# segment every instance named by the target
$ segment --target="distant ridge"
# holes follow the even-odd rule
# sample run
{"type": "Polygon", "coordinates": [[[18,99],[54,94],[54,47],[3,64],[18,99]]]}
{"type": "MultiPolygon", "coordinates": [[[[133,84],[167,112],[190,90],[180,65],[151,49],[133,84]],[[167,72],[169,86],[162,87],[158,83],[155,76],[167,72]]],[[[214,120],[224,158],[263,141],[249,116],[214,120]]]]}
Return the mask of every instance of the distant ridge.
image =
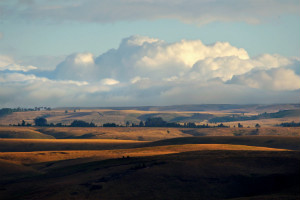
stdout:
{"type": "Polygon", "coordinates": [[[105,107],[80,107],[82,106],[76,107],[59,107],[56,109],[101,109],[124,110],[131,110],[152,111],[219,111],[228,110],[240,112],[247,112],[250,110],[254,111],[253,110],[262,112],[266,112],[284,110],[300,109],[300,104],[243,104],[189,104],[187,105],[181,105],[159,106],[127,106],[105,107]]]}

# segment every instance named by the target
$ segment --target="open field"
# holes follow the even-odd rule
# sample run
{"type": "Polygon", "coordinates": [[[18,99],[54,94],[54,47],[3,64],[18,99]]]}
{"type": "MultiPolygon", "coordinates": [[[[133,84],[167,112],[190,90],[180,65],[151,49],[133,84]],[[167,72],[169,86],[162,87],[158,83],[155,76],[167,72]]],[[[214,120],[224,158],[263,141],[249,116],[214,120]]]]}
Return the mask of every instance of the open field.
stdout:
{"type": "Polygon", "coordinates": [[[13,138],[36,139],[110,139],[127,140],[150,141],[154,141],[171,138],[195,136],[243,136],[248,135],[271,136],[279,135],[282,136],[300,136],[300,127],[263,127],[258,129],[254,128],[168,128],[130,127],[66,127],[0,127],[0,138],[13,138]]]}
{"type": "Polygon", "coordinates": [[[299,170],[300,161],[299,144],[300,137],[270,136],[229,136],[223,137],[219,136],[213,137],[203,136],[199,137],[185,137],[149,142],[123,140],[79,139],[0,139],[0,145],[2,149],[0,155],[0,196],[4,199],[152,199],[199,199],[199,195],[205,199],[229,199],[234,198],[249,199],[253,198],[278,199],[295,199],[299,198],[300,175],[299,170]],[[19,150],[13,153],[10,149],[19,150]]]}
{"type": "MultiPolygon", "coordinates": [[[[94,199],[128,199],[132,200],[139,199],[271,199],[300,199],[300,127],[279,127],[274,125],[286,122],[299,121],[297,112],[291,111],[292,115],[269,119],[226,122],[232,128],[170,128],[162,127],[158,128],[142,127],[34,127],[0,126],[0,199],[8,200],[23,199],[43,200],[94,199]],[[233,128],[239,123],[243,124],[245,128],[233,128]],[[259,123],[262,127],[254,129],[255,123],[259,123]]],[[[281,109],[299,109],[298,105],[287,105],[272,106],[248,105],[249,106],[218,105],[170,107],[139,107],[130,110],[122,108],[108,109],[75,109],[67,108],[45,111],[16,112],[0,118],[0,124],[6,125],[25,121],[31,123],[34,118],[40,116],[47,118],[49,124],[61,122],[68,124],[75,120],[82,120],[99,124],[111,122],[125,124],[127,120],[134,124],[149,117],[161,117],[168,121],[207,123],[209,118],[229,116],[236,114],[249,116],[258,114],[262,112],[276,112],[281,109]]]]}
{"type": "Polygon", "coordinates": [[[120,158],[129,156],[132,157],[139,157],[170,154],[185,152],[194,151],[225,150],[235,150],[242,151],[240,150],[255,151],[290,151],[286,149],[271,148],[241,145],[223,144],[185,144],[183,145],[170,145],[164,146],[146,147],[140,148],[122,149],[90,151],[91,150],[69,151],[46,151],[24,152],[0,152],[0,159],[12,162],[23,164],[30,164],[44,162],[63,160],[82,158],[96,158],[99,160],[104,159],[120,158]]]}
{"type": "MultiPolygon", "coordinates": [[[[119,125],[125,125],[127,122],[137,124],[142,120],[143,121],[150,117],[162,117],[165,121],[182,123],[189,122],[193,122],[199,124],[207,124],[209,120],[218,117],[237,115],[242,116],[252,116],[266,112],[273,113],[285,110],[290,110],[292,113],[283,113],[282,116],[258,120],[241,121],[244,126],[254,127],[256,123],[266,127],[273,126],[284,122],[299,121],[300,119],[300,115],[299,104],[267,105],[221,105],[210,105],[168,106],[156,107],[138,107],[116,108],[64,108],[49,110],[16,112],[6,115],[0,116],[0,125],[19,124],[24,120],[27,123],[34,124],[34,119],[37,117],[42,117],[46,118],[49,124],[51,123],[55,124],[60,123],[68,125],[75,120],[82,120],[88,122],[92,122],[99,126],[103,125],[105,123],[115,123],[119,125]]],[[[238,121],[234,122],[226,122],[225,125],[237,125],[238,121]]]]}

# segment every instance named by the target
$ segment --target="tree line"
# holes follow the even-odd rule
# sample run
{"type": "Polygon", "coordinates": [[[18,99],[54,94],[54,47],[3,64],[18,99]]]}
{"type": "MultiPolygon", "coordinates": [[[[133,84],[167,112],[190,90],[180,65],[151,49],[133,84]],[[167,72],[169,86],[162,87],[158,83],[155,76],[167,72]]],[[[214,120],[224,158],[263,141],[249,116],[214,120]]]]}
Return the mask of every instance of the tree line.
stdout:
{"type": "MultiPolygon", "coordinates": [[[[131,123],[127,121],[125,126],[114,123],[105,123],[101,126],[104,127],[168,127],[189,128],[206,128],[223,127],[227,128],[231,126],[226,126],[222,123],[219,124],[214,126],[208,125],[209,124],[198,125],[193,122],[190,122],[182,124],[175,122],[169,122],[165,121],[160,117],[150,117],[152,118],[148,118],[145,122],[141,121],[137,124],[131,123]]],[[[54,127],[97,127],[96,123],[90,122],[86,122],[82,120],[75,120],[69,125],[65,125],[61,123],[48,123],[47,119],[44,117],[38,117],[34,119],[34,125],[36,126],[40,126],[45,127],[43,126],[54,127]]],[[[21,125],[19,122],[18,126],[32,126],[32,124],[26,123],[23,119],[21,125]]],[[[238,126],[241,127],[243,126],[238,126]]]]}
{"type": "Polygon", "coordinates": [[[287,122],[279,124],[279,126],[286,127],[300,127],[300,121],[299,123],[295,123],[294,121],[290,122],[287,122]]]}
{"type": "Polygon", "coordinates": [[[0,117],[11,114],[14,112],[20,112],[35,111],[45,110],[49,111],[52,109],[49,107],[41,107],[27,108],[23,108],[19,107],[17,108],[4,108],[0,109],[0,117]]]}
{"type": "Polygon", "coordinates": [[[265,112],[257,115],[248,116],[237,114],[230,115],[228,116],[216,117],[209,119],[209,122],[212,123],[227,122],[242,121],[257,120],[275,118],[280,118],[290,116],[299,116],[299,110],[280,110],[280,111],[273,113],[269,113],[265,112]]]}

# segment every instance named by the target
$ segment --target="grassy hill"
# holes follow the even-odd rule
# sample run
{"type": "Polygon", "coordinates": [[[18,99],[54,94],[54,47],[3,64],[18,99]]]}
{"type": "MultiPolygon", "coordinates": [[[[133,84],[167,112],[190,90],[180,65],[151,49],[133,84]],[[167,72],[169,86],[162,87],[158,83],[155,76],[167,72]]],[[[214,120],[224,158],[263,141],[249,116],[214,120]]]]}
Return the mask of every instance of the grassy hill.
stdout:
{"type": "MultiPolygon", "coordinates": [[[[102,108],[59,108],[50,110],[15,112],[0,116],[0,125],[19,124],[24,120],[27,123],[33,124],[34,117],[45,117],[49,123],[60,123],[68,125],[75,120],[82,120],[88,122],[92,122],[99,126],[103,125],[105,123],[114,123],[122,125],[125,125],[127,121],[131,123],[138,124],[141,120],[145,121],[149,117],[162,117],[165,121],[185,123],[185,122],[206,123],[210,120],[210,122],[223,122],[240,121],[271,118],[276,120],[271,121],[271,125],[278,123],[294,121],[299,121],[299,112],[300,104],[294,104],[262,105],[246,105],[224,104],[204,104],[202,105],[178,105],[172,106],[124,107],[102,108]],[[268,115],[255,118],[254,116],[266,112],[268,113],[268,115]],[[233,115],[237,116],[233,120],[233,115]],[[285,119],[284,121],[280,120],[285,119]]],[[[270,120],[266,125],[270,125],[270,120]]]]}
{"type": "Polygon", "coordinates": [[[300,137],[286,136],[287,137],[279,136],[238,136],[240,137],[232,136],[217,136],[211,137],[207,136],[203,136],[201,137],[192,137],[176,138],[158,141],[156,141],[151,143],[147,143],[144,145],[151,146],[156,146],[169,145],[174,144],[172,145],[183,144],[226,144],[241,145],[254,146],[265,147],[285,149],[295,150],[300,151],[300,137]]]}
{"type": "Polygon", "coordinates": [[[75,162],[77,160],[60,161],[30,166],[39,170],[41,174],[29,175],[19,178],[15,182],[2,180],[0,194],[3,199],[200,199],[210,199],[253,198],[259,199],[263,196],[269,199],[297,199],[299,195],[299,171],[300,157],[299,152],[278,151],[238,151],[217,150],[213,151],[197,151],[136,158],[124,158],[104,160],[83,160],[75,162]]]}
{"type": "Polygon", "coordinates": [[[126,140],[149,141],[154,141],[172,138],[195,136],[252,136],[256,135],[263,136],[300,136],[300,127],[265,127],[257,129],[258,128],[161,128],[139,127],[0,127],[0,138],[13,138],[36,139],[111,139],[126,140]]]}
{"type": "Polygon", "coordinates": [[[1,199],[49,199],[134,199],[203,199],[297,199],[300,195],[300,175],[299,171],[300,161],[300,137],[284,136],[202,136],[200,137],[186,137],[174,138],[150,142],[131,140],[105,139],[0,139],[0,193],[1,199]]]}
{"type": "Polygon", "coordinates": [[[54,139],[54,137],[50,135],[44,134],[36,130],[36,128],[26,127],[0,127],[0,138],[29,138],[34,139],[32,138],[39,139],[54,139]]]}

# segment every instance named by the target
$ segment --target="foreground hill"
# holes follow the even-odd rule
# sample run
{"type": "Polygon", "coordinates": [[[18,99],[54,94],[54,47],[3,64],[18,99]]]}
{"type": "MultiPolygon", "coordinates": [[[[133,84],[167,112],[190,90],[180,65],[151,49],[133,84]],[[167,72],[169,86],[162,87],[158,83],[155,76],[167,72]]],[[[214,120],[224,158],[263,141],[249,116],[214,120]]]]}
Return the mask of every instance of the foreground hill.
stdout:
{"type": "Polygon", "coordinates": [[[7,179],[1,179],[0,196],[4,199],[124,199],[227,199],[235,198],[248,199],[299,199],[300,177],[299,171],[300,157],[299,152],[289,151],[235,151],[219,150],[209,151],[205,150],[147,157],[110,159],[106,160],[83,160],[75,162],[74,160],[65,161],[61,164],[52,162],[38,165],[31,165],[33,169],[37,170],[36,173],[30,171],[21,177],[19,172],[7,179]]]}
{"type": "Polygon", "coordinates": [[[201,136],[199,137],[186,137],[162,140],[158,141],[150,142],[131,140],[107,139],[0,139],[0,152],[21,152],[42,151],[83,150],[101,150],[124,149],[133,148],[150,147],[154,147],[170,145],[199,144],[223,144],[242,145],[263,147],[284,149],[293,150],[300,150],[300,136],[212,136],[201,136]]]}
{"type": "MultiPolygon", "coordinates": [[[[149,199],[241,199],[300,199],[300,174],[299,170],[300,162],[300,136],[194,136],[190,133],[184,133],[191,137],[166,138],[162,140],[148,141],[108,139],[0,139],[0,194],[1,200],[27,199],[37,200],[100,199],[126,199],[130,200],[149,199]]],[[[71,135],[82,134],[78,129],[71,130],[71,135]]],[[[124,132],[125,128],[122,133],[130,135],[132,131],[124,132]]],[[[184,129],[194,133],[194,129],[184,129]]],[[[158,129],[161,131],[167,133],[166,129],[158,129]]],[[[84,131],[91,131],[91,128],[84,131]]]]}

